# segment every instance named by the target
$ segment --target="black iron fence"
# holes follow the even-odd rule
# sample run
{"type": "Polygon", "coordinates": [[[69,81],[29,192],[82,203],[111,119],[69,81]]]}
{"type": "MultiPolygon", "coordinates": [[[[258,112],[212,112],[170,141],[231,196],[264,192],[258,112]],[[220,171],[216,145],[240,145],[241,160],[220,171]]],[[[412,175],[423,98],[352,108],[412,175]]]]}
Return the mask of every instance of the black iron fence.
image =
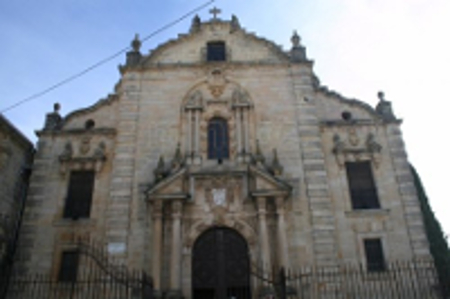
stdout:
{"type": "MultiPolygon", "coordinates": [[[[113,260],[100,245],[78,241],[74,247],[79,257],[75,277],[69,280],[61,278],[58,271],[53,271],[56,273],[20,275],[13,275],[8,281],[4,299],[28,298],[33,299],[58,299],[62,298],[66,299],[97,299],[101,298],[122,299],[130,298],[137,299],[148,299],[153,298],[153,291],[152,280],[144,272],[130,270],[113,260]]],[[[6,281],[6,277],[2,277],[0,280],[6,281]]]]}
{"type": "Polygon", "coordinates": [[[258,282],[259,293],[264,292],[267,298],[282,298],[317,299],[321,298],[352,299],[372,298],[395,299],[421,299],[434,298],[439,299],[450,298],[450,277],[446,278],[447,284],[439,283],[433,261],[400,261],[388,263],[383,271],[367,271],[365,266],[357,264],[351,264],[329,267],[304,267],[295,270],[273,269],[269,275],[266,271],[253,271],[253,275],[258,282]]]}

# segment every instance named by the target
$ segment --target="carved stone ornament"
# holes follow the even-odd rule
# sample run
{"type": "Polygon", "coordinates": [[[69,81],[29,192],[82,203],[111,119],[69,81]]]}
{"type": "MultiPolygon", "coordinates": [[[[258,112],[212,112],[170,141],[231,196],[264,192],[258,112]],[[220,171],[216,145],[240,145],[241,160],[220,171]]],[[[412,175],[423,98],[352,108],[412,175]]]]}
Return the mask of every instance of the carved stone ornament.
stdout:
{"type": "Polygon", "coordinates": [[[199,108],[203,107],[203,97],[201,91],[197,90],[195,92],[190,95],[189,99],[186,104],[186,108],[199,108]]]}
{"type": "Polygon", "coordinates": [[[223,72],[219,69],[214,69],[211,73],[211,74],[208,80],[208,88],[210,91],[213,97],[216,98],[220,97],[223,93],[225,88],[226,82],[225,77],[224,79],[223,72]]]}
{"type": "Polygon", "coordinates": [[[181,146],[179,142],[177,145],[177,149],[176,149],[174,157],[171,164],[172,164],[172,170],[176,171],[182,167],[184,163],[184,159],[183,159],[181,151],[181,146]]]}
{"type": "Polygon", "coordinates": [[[94,170],[98,172],[102,169],[107,158],[106,150],[106,146],[103,141],[98,144],[93,154],[91,155],[87,155],[90,149],[90,138],[85,138],[80,145],[80,153],[83,155],[77,156],[74,153],[72,144],[70,141],[66,143],[63,150],[59,156],[60,166],[60,171],[63,175],[69,170],[73,169],[82,170],[94,170]],[[82,153],[82,147],[84,151],[84,153],[82,153]]]}
{"type": "Polygon", "coordinates": [[[373,133],[369,133],[368,137],[367,135],[366,145],[367,149],[371,155],[373,161],[376,166],[378,166],[381,161],[381,154],[382,146],[378,143],[376,142],[375,137],[373,133]]]}
{"type": "Polygon", "coordinates": [[[280,163],[278,158],[277,151],[276,149],[273,149],[273,154],[274,156],[272,164],[270,168],[271,171],[273,175],[278,176],[282,175],[284,167],[283,169],[283,167],[280,163]]]}
{"type": "Polygon", "coordinates": [[[348,139],[349,143],[353,146],[357,146],[359,144],[359,140],[360,141],[355,129],[354,128],[350,128],[348,132],[348,139]]]}
{"type": "Polygon", "coordinates": [[[337,162],[340,167],[344,166],[346,161],[358,161],[364,159],[368,159],[373,161],[375,167],[378,167],[381,160],[381,154],[382,146],[375,140],[375,136],[373,133],[369,133],[366,138],[365,146],[357,146],[359,143],[359,139],[356,134],[355,130],[350,130],[348,136],[348,141],[343,141],[339,135],[335,134],[333,137],[333,143],[334,145],[332,151],[335,156],[337,162]]]}
{"type": "Polygon", "coordinates": [[[218,189],[213,189],[211,190],[213,199],[213,203],[218,206],[225,206],[226,204],[226,190],[225,188],[222,188],[218,189]]]}
{"type": "Polygon", "coordinates": [[[155,182],[158,182],[165,178],[167,173],[165,167],[164,157],[161,155],[158,161],[157,167],[153,171],[155,179],[155,182]]]}
{"type": "Polygon", "coordinates": [[[231,33],[240,29],[240,24],[238,19],[233,13],[232,17],[230,25],[231,23],[231,33]]]}
{"type": "Polygon", "coordinates": [[[201,20],[199,16],[197,15],[196,14],[192,21],[190,31],[191,33],[195,33],[200,31],[201,27],[201,20]]]}
{"type": "Polygon", "coordinates": [[[235,201],[237,199],[240,188],[238,183],[234,179],[230,177],[210,178],[204,182],[205,196],[206,201],[208,204],[210,209],[216,217],[226,217],[226,213],[239,209],[235,201]]]}
{"type": "Polygon", "coordinates": [[[106,146],[104,142],[100,142],[98,146],[94,152],[94,153],[93,157],[97,159],[105,160],[106,158],[106,146]]]}
{"type": "Polygon", "coordinates": [[[259,140],[256,140],[256,151],[254,157],[254,161],[257,166],[261,166],[262,167],[264,166],[265,158],[263,154],[262,153],[261,148],[260,150],[259,140]]]}
{"type": "Polygon", "coordinates": [[[380,91],[378,94],[379,102],[376,107],[376,111],[384,120],[391,121],[395,121],[396,117],[393,111],[391,102],[387,101],[384,97],[384,93],[380,91]]]}
{"type": "Polygon", "coordinates": [[[67,142],[65,145],[63,152],[61,153],[59,157],[60,161],[66,161],[71,159],[73,155],[73,150],[71,142],[67,142]]]}
{"type": "Polygon", "coordinates": [[[237,89],[234,90],[232,94],[232,102],[234,106],[242,107],[246,107],[250,106],[250,103],[248,97],[244,92],[237,88],[237,89]]]}
{"type": "Polygon", "coordinates": [[[81,141],[80,145],[79,150],[81,154],[86,155],[90,150],[90,138],[88,137],[84,137],[81,141]]]}

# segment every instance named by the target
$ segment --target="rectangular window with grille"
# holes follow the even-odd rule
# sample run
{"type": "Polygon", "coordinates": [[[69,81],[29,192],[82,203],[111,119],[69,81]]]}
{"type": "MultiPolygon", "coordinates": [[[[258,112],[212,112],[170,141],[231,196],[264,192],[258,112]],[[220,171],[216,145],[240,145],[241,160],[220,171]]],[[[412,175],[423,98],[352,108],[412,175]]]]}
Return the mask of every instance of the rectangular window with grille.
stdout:
{"type": "Polygon", "coordinates": [[[211,42],[207,43],[207,61],[225,61],[226,59],[226,51],[225,44],[226,43],[218,41],[220,42],[211,42]]]}
{"type": "Polygon", "coordinates": [[[79,259],[79,255],[78,251],[72,250],[70,251],[66,251],[62,252],[58,277],[58,281],[63,282],[75,282],[77,279],[78,267],[79,259]]]}
{"type": "Polygon", "coordinates": [[[346,162],[346,169],[348,181],[351,200],[353,209],[379,209],[380,207],[376,188],[375,183],[373,177],[370,161],[365,161],[361,162],[346,162]]]}
{"type": "Polygon", "coordinates": [[[70,218],[75,220],[81,218],[89,218],[91,209],[92,197],[94,187],[95,171],[72,171],[70,174],[70,178],[67,195],[65,203],[64,212],[64,218],[70,218]]]}
{"type": "Polygon", "coordinates": [[[385,271],[386,268],[383,251],[382,244],[380,239],[364,239],[364,246],[366,258],[368,272],[372,272],[385,271]]]}

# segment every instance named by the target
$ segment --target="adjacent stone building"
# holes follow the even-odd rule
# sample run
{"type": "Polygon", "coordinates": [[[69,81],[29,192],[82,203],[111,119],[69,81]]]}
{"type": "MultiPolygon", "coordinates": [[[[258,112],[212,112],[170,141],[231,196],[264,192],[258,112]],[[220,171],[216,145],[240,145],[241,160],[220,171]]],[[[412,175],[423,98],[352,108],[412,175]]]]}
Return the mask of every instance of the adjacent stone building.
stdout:
{"type": "Polygon", "coordinates": [[[5,266],[8,255],[12,254],[14,240],[16,237],[16,230],[25,198],[28,184],[29,171],[31,166],[34,152],[34,148],[31,142],[0,113],[0,273],[5,266]]]}
{"type": "Polygon", "coordinates": [[[345,98],[321,85],[297,33],[292,35],[292,48],[286,52],[270,41],[245,31],[235,16],[229,22],[215,17],[205,23],[195,16],[189,32],[145,54],[140,51],[141,43],[136,36],[124,65],[120,66],[121,78],[113,94],[89,107],[60,117],[57,106],[47,117],[44,128],[38,132],[39,139],[21,238],[19,271],[50,273],[56,277],[61,274],[61,267],[71,267],[70,249],[76,236],[100,241],[110,254],[130,267],[144,270],[151,274],[157,294],[189,298],[213,298],[222,277],[235,277],[235,288],[250,288],[253,294],[260,294],[265,285],[250,277],[252,267],[269,271],[273,267],[334,266],[350,262],[362,262],[369,271],[382,271],[386,261],[429,258],[428,243],[400,129],[401,121],[395,117],[390,104],[380,92],[376,109],[361,101],[345,98]]]}

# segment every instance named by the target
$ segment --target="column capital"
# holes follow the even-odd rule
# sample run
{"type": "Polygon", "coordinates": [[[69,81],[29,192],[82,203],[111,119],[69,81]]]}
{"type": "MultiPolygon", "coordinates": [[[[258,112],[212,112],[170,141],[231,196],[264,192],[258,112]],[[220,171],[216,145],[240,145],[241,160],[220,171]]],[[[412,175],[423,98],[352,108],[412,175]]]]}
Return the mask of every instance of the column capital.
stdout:
{"type": "Polygon", "coordinates": [[[256,198],[256,202],[258,211],[265,212],[266,210],[266,205],[267,199],[268,198],[264,197],[261,196],[256,198]]]}
{"type": "Polygon", "coordinates": [[[284,214],[285,210],[285,198],[281,196],[279,196],[275,198],[276,213],[279,214],[284,214]]]}
{"type": "Polygon", "coordinates": [[[175,218],[180,218],[181,216],[183,205],[183,203],[181,199],[175,199],[177,200],[173,200],[171,204],[172,210],[172,217],[175,218]]]}
{"type": "Polygon", "coordinates": [[[152,202],[153,209],[152,211],[152,215],[154,218],[161,217],[162,217],[163,203],[162,199],[154,199],[152,202]]]}

